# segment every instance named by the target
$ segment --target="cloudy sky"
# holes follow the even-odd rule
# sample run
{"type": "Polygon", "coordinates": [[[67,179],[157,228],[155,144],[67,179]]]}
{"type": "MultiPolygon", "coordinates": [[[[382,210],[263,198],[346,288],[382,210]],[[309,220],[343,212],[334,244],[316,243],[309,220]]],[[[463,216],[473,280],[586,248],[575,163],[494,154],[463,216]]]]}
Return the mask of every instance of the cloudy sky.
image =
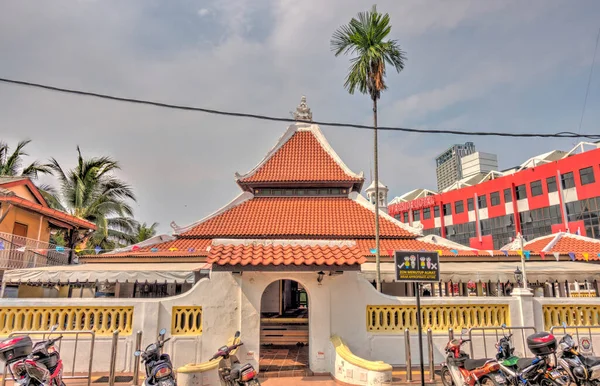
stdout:
{"type": "MultiPolygon", "coordinates": [[[[303,94],[307,96],[315,120],[370,123],[370,102],[365,95],[350,95],[342,88],[348,59],[331,55],[329,43],[332,32],[358,12],[370,8],[370,2],[351,0],[77,1],[0,1],[0,76],[110,94],[219,109],[289,117],[303,94]]],[[[393,25],[391,37],[397,39],[409,58],[405,70],[399,74],[388,71],[389,90],[381,96],[380,125],[484,131],[537,132],[578,131],[599,22],[600,4],[597,0],[431,1],[379,1],[379,10],[390,13],[393,25]]],[[[120,176],[132,184],[137,194],[136,216],[143,221],[160,223],[160,231],[168,231],[171,220],[183,226],[213,212],[239,193],[233,174],[246,172],[259,162],[286,128],[285,124],[176,111],[119,103],[0,84],[0,139],[13,144],[22,139],[34,140],[27,149],[34,159],[56,158],[66,167],[74,166],[78,144],[86,156],[111,155],[123,165],[120,176]]],[[[418,187],[435,188],[435,155],[453,143],[473,141],[479,150],[498,153],[501,169],[519,163],[533,155],[556,148],[571,149],[576,140],[505,139],[383,133],[381,137],[380,179],[390,187],[392,197],[418,187]]],[[[371,133],[363,130],[325,127],[324,133],[345,162],[355,171],[364,171],[368,179],[371,167],[371,133]]],[[[597,58],[581,132],[600,133],[600,58],[597,58]]]]}

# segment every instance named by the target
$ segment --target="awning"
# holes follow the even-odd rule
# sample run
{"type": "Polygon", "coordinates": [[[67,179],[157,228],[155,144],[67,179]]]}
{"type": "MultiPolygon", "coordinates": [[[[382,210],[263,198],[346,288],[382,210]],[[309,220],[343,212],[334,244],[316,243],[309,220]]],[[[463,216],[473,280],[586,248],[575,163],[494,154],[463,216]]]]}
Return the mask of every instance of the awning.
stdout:
{"type": "MultiPolygon", "coordinates": [[[[515,280],[514,273],[517,267],[521,269],[521,262],[485,262],[477,263],[467,262],[463,263],[457,262],[440,264],[440,280],[457,282],[480,281],[503,282],[515,280]]],[[[561,262],[549,261],[532,261],[525,263],[527,279],[529,282],[562,281],[567,280],[571,281],[600,280],[600,265],[581,262],[571,262],[565,261],[561,262]]],[[[395,276],[393,263],[381,263],[381,279],[386,282],[393,282],[395,276]]],[[[365,263],[360,267],[364,275],[368,280],[375,280],[375,263],[365,263]]]]}
{"type": "Polygon", "coordinates": [[[195,283],[195,272],[208,273],[211,269],[211,265],[204,263],[142,263],[136,264],[114,263],[87,264],[64,266],[53,266],[5,271],[3,280],[7,283],[68,283],[121,282],[175,283],[195,283]]]}

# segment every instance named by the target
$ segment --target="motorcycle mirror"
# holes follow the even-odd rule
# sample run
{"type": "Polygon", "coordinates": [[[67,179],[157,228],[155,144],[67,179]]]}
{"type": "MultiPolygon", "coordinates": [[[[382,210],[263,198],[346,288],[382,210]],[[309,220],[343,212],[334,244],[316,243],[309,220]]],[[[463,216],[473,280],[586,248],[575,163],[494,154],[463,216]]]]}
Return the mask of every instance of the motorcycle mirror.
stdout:
{"type": "Polygon", "coordinates": [[[469,331],[465,328],[464,327],[461,331],[461,335],[467,334],[468,332],[469,331]]]}
{"type": "Polygon", "coordinates": [[[50,330],[50,333],[52,333],[58,329],[58,324],[56,324],[52,326],[50,330]]]}
{"type": "Polygon", "coordinates": [[[562,325],[562,327],[565,328],[567,327],[566,321],[565,323],[563,320],[562,325]]]}
{"type": "Polygon", "coordinates": [[[236,332],[234,337],[237,338],[239,338],[241,334],[240,335],[240,331],[238,331],[236,332]]]}
{"type": "Polygon", "coordinates": [[[506,329],[507,325],[506,327],[506,324],[502,324],[501,327],[502,329],[506,329]]]}
{"type": "Polygon", "coordinates": [[[137,350],[139,351],[135,351],[134,354],[135,357],[139,357],[141,355],[141,351],[137,350]]]}
{"type": "Polygon", "coordinates": [[[160,330],[159,335],[165,335],[166,333],[166,329],[164,328],[160,330]]]}

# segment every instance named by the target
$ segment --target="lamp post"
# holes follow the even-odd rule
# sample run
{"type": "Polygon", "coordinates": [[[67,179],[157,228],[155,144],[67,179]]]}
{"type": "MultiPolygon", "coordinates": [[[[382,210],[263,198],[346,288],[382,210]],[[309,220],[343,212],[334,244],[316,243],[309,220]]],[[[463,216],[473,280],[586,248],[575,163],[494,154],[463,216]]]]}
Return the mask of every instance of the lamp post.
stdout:
{"type": "Polygon", "coordinates": [[[523,277],[523,273],[518,266],[514,272],[514,276],[516,281],[519,285],[522,283],[523,277]]]}

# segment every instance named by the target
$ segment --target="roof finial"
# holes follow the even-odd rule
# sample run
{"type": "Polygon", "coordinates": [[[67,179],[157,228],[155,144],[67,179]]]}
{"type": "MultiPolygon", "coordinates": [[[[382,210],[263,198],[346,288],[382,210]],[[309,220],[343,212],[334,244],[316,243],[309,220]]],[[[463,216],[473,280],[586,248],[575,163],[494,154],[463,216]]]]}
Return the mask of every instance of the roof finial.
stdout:
{"type": "Polygon", "coordinates": [[[300,105],[297,108],[295,113],[294,114],[294,119],[298,121],[303,121],[312,122],[312,113],[310,109],[307,105],[305,96],[302,96],[300,105]]]}

